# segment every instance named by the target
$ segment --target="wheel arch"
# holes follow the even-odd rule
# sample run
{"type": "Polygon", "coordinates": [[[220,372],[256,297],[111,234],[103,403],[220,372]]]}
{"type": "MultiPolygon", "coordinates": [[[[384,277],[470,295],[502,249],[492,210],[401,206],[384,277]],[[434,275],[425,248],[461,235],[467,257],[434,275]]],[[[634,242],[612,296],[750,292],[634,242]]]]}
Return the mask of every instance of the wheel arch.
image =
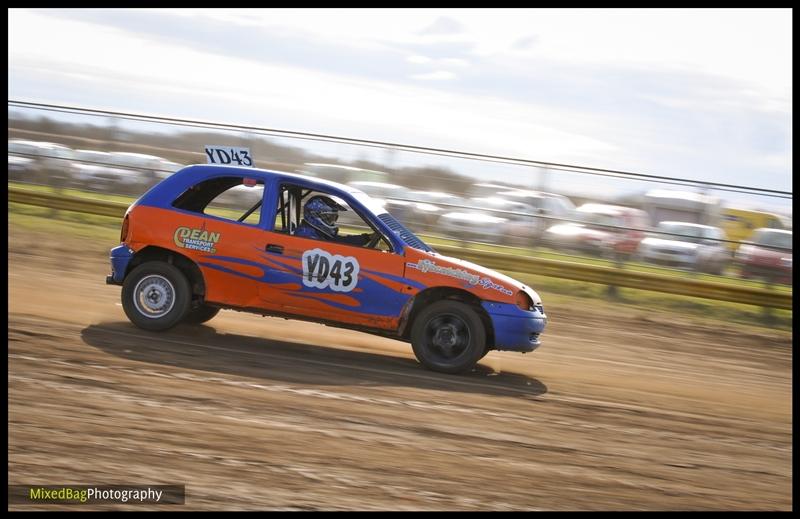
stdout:
{"type": "Polygon", "coordinates": [[[206,286],[203,274],[199,267],[193,260],[182,254],[166,248],[150,245],[136,252],[131,260],[128,264],[125,273],[126,277],[135,268],[144,263],[152,261],[163,261],[176,267],[187,277],[192,290],[192,299],[202,301],[205,295],[205,290],[206,286]]]}
{"type": "Polygon", "coordinates": [[[452,287],[432,287],[424,290],[415,295],[409,302],[405,313],[405,317],[401,319],[399,334],[405,340],[409,340],[414,321],[424,308],[436,302],[443,300],[453,300],[462,302],[473,308],[482,320],[487,334],[486,345],[488,349],[493,349],[495,337],[492,321],[488,314],[481,304],[482,300],[475,295],[465,290],[452,287]]]}

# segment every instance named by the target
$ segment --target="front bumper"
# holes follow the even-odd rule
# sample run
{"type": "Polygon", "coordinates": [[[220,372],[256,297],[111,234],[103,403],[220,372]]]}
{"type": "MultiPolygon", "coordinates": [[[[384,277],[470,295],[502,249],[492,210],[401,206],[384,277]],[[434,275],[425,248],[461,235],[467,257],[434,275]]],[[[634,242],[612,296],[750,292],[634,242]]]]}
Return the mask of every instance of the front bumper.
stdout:
{"type": "Polygon", "coordinates": [[[746,263],[741,265],[741,271],[742,277],[749,278],[758,278],[784,284],[792,284],[792,270],[781,266],[764,265],[752,263],[746,263]]]}
{"type": "Polygon", "coordinates": [[[547,317],[542,310],[526,311],[513,304],[490,302],[485,302],[481,304],[487,312],[492,322],[494,333],[494,349],[524,352],[532,352],[542,344],[539,338],[547,323],[547,317]]]}
{"type": "Polygon", "coordinates": [[[121,285],[123,282],[127,271],[127,267],[135,252],[123,244],[112,249],[110,254],[111,268],[112,272],[111,275],[106,277],[106,284],[121,285]]]}

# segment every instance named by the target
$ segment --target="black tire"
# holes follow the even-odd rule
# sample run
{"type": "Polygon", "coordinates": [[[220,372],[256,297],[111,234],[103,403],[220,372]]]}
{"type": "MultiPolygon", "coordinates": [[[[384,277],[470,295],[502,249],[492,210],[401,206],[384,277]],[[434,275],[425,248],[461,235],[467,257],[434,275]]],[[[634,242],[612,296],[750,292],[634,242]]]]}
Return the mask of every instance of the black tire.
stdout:
{"type": "Polygon", "coordinates": [[[421,311],[414,321],[411,332],[412,347],[416,357],[425,367],[434,371],[456,374],[471,370],[486,351],[486,331],[483,321],[475,310],[467,304],[450,300],[442,300],[434,303],[421,311]]]}
{"type": "Polygon", "coordinates": [[[221,308],[204,305],[203,305],[190,309],[183,321],[184,323],[191,324],[202,324],[214,318],[219,312],[221,308]]]}
{"type": "Polygon", "coordinates": [[[191,302],[191,290],[188,280],[177,267],[161,261],[153,261],[140,264],[125,278],[121,295],[123,308],[130,321],[140,328],[153,331],[163,331],[173,327],[182,321],[189,311],[191,302]]]}

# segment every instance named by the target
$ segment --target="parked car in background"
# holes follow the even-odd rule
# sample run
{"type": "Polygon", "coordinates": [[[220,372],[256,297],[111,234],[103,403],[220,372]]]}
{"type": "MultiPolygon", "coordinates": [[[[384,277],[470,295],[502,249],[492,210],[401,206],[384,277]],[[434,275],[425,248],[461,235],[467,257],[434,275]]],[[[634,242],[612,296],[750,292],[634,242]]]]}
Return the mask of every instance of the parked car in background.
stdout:
{"type": "Polygon", "coordinates": [[[680,267],[698,271],[718,274],[722,273],[731,260],[731,256],[726,246],[724,232],[718,227],[675,221],[665,221],[659,223],[656,229],[657,233],[646,238],[640,243],[637,254],[642,261],[680,267]]]}
{"type": "Polygon", "coordinates": [[[734,258],[740,269],[740,275],[744,278],[759,278],[773,282],[788,284],[792,284],[792,231],[766,228],[760,228],[755,230],[750,240],[739,247],[734,258]]]}
{"type": "Polygon", "coordinates": [[[346,184],[366,193],[389,212],[402,223],[407,224],[410,215],[413,210],[413,202],[410,202],[410,190],[403,186],[388,183],[368,181],[354,181],[346,184]]]}
{"type": "Polygon", "coordinates": [[[111,152],[111,162],[116,166],[126,170],[137,179],[139,190],[143,191],[150,188],[162,179],[160,173],[163,169],[163,165],[166,161],[163,157],[146,154],[127,152],[111,152]]]}
{"type": "Polygon", "coordinates": [[[442,215],[453,210],[453,206],[460,205],[463,203],[461,198],[449,193],[434,191],[410,191],[408,194],[411,200],[415,200],[414,209],[407,217],[409,227],[429,232],[435,232],[437,223],[442,215]]]}
{"type": "Polygon", "coordinates": [[[74,152],[74,160],[71,165],[72,177],[72,186],[79,189],[108,193],[118,192],[125,193],[131,192],[138,187],[139,181],[135,173],[130,170],[114,167],[111,153],[103,151],[79,149],[74,152]]]}
{"type": "Polygon", "coordinates": [[[548,228],[542,238],[542,242],[556,249],[590,253],[611,258],[628,259],[637,251],[640,243],[645,237],[645,230],[649,228],[648,216],[644,211],[623,206],[593,203],[586,203],[576,209],[576,217],[580,222],[559,223],[548,228]]]}
{"type": "Polygon", "coordinates": [[[373,170],[339,164],[323,163],[305,163],[302,168],[297,171],[300,174],[346,184],[347,183],[359,181],[379,182],[386,182],[389,178],[389,173],[382,171],[373,170]]]}
{"type": "Polygon", "coordinates": [[[510,245],[527,246],[533,243],[536,233],[536,225],[533,208],[523,203],[498,197],[480,197],[463,200],[464,208],[451,208],[439,218],[438,232],[445,236],[468,241],[474,241],[486,243],[501,243],[510,245]]]}
{"type": "Polygon", "coordinates": [[[530,190],[515,189],[511,190],[498,192],[495,196],[525,204],[531,208],[531,212],[539,217],[532,220],[534,238],[539,239],[543,235],[546,229],[555,224],[561,219],[572,220],[578,219],[575,206],[570,199],[565,196],[559,194],[530,190]]]}
{"type": "Polygon", "coordinates": [[[160,168],[157,172],[157,176],[163,179],[169,176],[178,171],[187,165],[179,163],[173,161],[165,160],[161,161],[160,168]]]}
{"type": "Polygon", "coordinates": [[[74,157],[71,167],[73,187],[102,192],[139,195],[157,182],[164,179],[184,166],[153,155],[124,152],[110,152],[94,150],[79,149],[74,151],[74,157]]]}
{"type": "Polygon", "coordinates": [[[13,181],[29,181],[35,170],[34,159],[27,157],[8,153],[8,180],[13,181]]]}
{"type": "Polygon", "coordinates": [[[74,154],[72,149],[64,145],[48,142],[17,139],[8,139],[8,154],[16,158],[10,160],[14,165],[15,173],[27,174],[27,177],[17,179],[31,182],[62,187],[70,182],[71,164],[74,154]]]}

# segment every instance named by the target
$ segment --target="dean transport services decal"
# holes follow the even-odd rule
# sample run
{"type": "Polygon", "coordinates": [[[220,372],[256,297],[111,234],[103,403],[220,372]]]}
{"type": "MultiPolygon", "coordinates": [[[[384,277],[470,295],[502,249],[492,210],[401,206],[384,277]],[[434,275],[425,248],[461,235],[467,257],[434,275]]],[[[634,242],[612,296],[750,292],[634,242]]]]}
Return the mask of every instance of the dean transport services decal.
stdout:
{"type": "Polygon", "coordinates": [[[187,227],[178,227],[174,233],[174,241],[177,246],[183,248],[201,251],[201,252],[216,253],[215,245],[219,242],[221,235],[219,232],[214,232],[208,231],[204,228],[200,229],[194,229],[187,227]]]}

